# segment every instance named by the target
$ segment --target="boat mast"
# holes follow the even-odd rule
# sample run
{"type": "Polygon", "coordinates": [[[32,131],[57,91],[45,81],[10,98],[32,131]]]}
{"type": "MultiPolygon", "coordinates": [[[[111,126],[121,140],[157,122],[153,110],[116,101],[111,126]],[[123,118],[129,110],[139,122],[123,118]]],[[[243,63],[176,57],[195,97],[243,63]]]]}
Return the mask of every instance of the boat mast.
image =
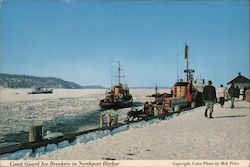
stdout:
{"type": "Polygon", "coordinates": [[[111,76],[110,80],[111,78],[111,89],[113,85],[113,79],[112,68],[110,71],[111,76]]]}
{"type": "Polygon", "coordinates": [[[178,70],[179,69],[178,65],[179,67],[178,63],[178,59],[179,55],[177,54],[177,83],[179,80],[179,73],[178,75],[179,71],[178,70]]]}
{"type": "Polygon", "coordinates": [[[191,69],[189,69],[188,53],[189,48],[188,47],[186,42],[185,44],[185,51],[184,55],[185,53],[186,65],[186,70],[183,71],[186,73],[186,78],[187,82],[192,82],[193,78],[193,74],[191,74],[195,72],[195,70],[191,69]]]}
{"type": "Polygon", "coordinates": [[[126,76],[123,75],[122,77],[121,73],[121,69],[122,71],[119,60],[118,63],[118,73],[119,85],[123,85],[121,83],[121,78],[126,76]]]}
{"type": "Polygon", "coordinates": [[[188,83],[189,77],[188,64],[189,64],[188,59],[188,47],[186,42],[185,45],[185,52],[186,66],[186,79],[188,83]]]}

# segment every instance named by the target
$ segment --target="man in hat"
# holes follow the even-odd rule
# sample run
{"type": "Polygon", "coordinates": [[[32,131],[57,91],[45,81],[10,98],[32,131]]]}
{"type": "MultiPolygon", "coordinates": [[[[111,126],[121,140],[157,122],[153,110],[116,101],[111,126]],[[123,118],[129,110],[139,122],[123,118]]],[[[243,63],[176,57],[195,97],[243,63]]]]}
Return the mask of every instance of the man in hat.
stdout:
{"type": "Polygon", "coordinates": [[[203,94],[203,99],[205,102],[205,108],[206,106],[205,113],[205,117],[208,117],[207,113],[208,109],[210,109],[210,113],[209,118],[213,118],[212,115],[213,111],[213,107],[217,97],[216,96],[216,90],[214,86],[212,86],[212,81],[208,81],[208,85],[204,87],[203,94]]]}

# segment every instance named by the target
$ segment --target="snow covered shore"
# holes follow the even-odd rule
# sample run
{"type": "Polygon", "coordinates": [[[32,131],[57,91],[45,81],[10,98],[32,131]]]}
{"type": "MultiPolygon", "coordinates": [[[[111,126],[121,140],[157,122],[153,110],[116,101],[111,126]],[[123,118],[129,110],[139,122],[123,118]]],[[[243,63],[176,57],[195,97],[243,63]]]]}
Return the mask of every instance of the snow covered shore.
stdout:
{"type": "Polygon", "coordinates": [[[204,106],[181,114],[168,120],[165,120],[151,124],[144,124],[138,127],[132,127],[125,131],[104,137],[102,139],[92,140],[86,143],[81,143],[51,152],[36,157],[33,159],[58,159],[56,160],[65,159],[100,160],[104,159],[127,160],[161,160],[165,159],[169,160],[176,159],[225,159],[246,160],[250,160],[249,143],[250,138],[249,129],[249,115],[250,107],[248,102],[236,101],[236,107],[233,109],[229,108],[230,103],[226,102],[225,107],[221,108],[217,103],[215,106],[214,119],[208,119],[204,117],[204,106]]]}
{"type": "MultiPolygon", "coordinates": [[[[77,159],[82,160],[167,160],[190,159],[208,159],[212,160],[217,159],[250,160],[250,148],[249,144],[250,140],[249,127],[250,103],[243,101],[236,101],[234,110],[230,108],[230,101],[227,101],[223,109],[217,103],[214,109],[214,119],[208,119],[204,117],[204,107],[197,108],[192,110],[181,113],[178,117],[177,115],[165,120],[157,120],[145,121],[127,126],[121,127],[111,132],[105,131],[78,137],[76,141],[72,143],[65,141],[57,145],[49,145],[45,148],[40,148],[34,153],[30,150],[26,150],[10,154],[0,156],[0,159],[4,159],[51,160],[73,160],[77,159]]],[[[146,96],[154,91],[136,90],[135,100],[143,101],[146,96]]],[[[93,100],[102,94],[97,91],[95,94],[88,97],[93,97],[91,103],[98,100],[93,100]]],[[[84,101],[85,96],[73,99],[79,102],[84,101]]],[[[58,113],[51,110],[44,110],[48,113],[58,113]]],[[[14,103],[7,103],[3,102],[4,106],[11,104],[14,106],[14,103]]],[[[61,100],[55,100],[53,104],[57,104],[61,100]]],[[[70,109],[74,111],[74,107],[82,105],[80,103],[70,109]]],[[[65,114],[66,109],[62,109],[61,113],[65,114]]],[[[55,108],[61,105],[58,104],[55,108]]],[[[84,111],[83,109],[78,111],[84,111]]]]}

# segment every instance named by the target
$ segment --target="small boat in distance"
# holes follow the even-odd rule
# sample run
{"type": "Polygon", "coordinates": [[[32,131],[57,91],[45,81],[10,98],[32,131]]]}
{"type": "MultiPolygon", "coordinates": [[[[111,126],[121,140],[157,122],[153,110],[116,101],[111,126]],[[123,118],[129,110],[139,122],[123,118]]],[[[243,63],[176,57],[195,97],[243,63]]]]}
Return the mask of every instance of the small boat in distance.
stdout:
{"type": "Polygon", "coordinates": [[[126,76],[121,76],[120,70],[121,72],[120,64],[118,61],[118,72],[119,84],[114,86],[107,90],[105,94],[106,96],[104,99],[100,100],[99,106],[103,109],[115,109],[131,107],[133,102],[133,99],[131,94],[129,93],[129,89],[127,85],[125,84],[124,86],[120,81],[121,77],[125,77],[126,76]]]}
{"type": "Polygon", "coordinates": [[[40,86],[35,87],[32,91],[33,92],[28,92],[28,94],[48,94],[53,93],[53,89],[49,88],[45,88],[40,86]]]}

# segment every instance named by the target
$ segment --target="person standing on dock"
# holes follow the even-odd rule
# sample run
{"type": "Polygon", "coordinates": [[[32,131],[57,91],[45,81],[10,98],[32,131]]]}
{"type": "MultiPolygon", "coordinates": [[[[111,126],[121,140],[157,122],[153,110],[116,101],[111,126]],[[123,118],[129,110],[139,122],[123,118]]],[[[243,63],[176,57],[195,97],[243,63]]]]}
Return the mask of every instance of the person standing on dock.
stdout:
{"type": "Polygon", "coordinates": [[[213,118],[212,114],[213,112],[213,107],[216,100],[216,90],[214,86],[212,86],[212,81],[209,80],[208,83],[208,85],[204,87],[203,94],[203,98],[205,102],[205,108],[206,106],[205,113],[205,117],[208,117],[207,113],[208,109],[210,109],[210,113],[209,118],[213,118]]]}
{"type": "Polygon", "coordinates": [[[244,102],[245,98],[247,87],[245,86],[243,90],[243,100],[244,102]]]}
{"type": "Polygon", "coordinates": [[[236,96],[237,100],[239,100],[240,92],[240,90],[238,86],[236,86],[235,90],[236,88],[236,96]]]}
{"type": "Polygon", "coordinates": [[[224,85],[220,85],[220,87],[218,89],[219,102],[222,108],[224,105],[225,99],[225,95],[226,89],[222,86],[224,85]]]}
{"type": "Polygon", "coordinates": [[[235,89],[233,82],[232,84],[228,90],[229,95],[231,100],[231,108],[234,108],[234,103],[236,95],[237,97],[236,87],[235,89]]]}

